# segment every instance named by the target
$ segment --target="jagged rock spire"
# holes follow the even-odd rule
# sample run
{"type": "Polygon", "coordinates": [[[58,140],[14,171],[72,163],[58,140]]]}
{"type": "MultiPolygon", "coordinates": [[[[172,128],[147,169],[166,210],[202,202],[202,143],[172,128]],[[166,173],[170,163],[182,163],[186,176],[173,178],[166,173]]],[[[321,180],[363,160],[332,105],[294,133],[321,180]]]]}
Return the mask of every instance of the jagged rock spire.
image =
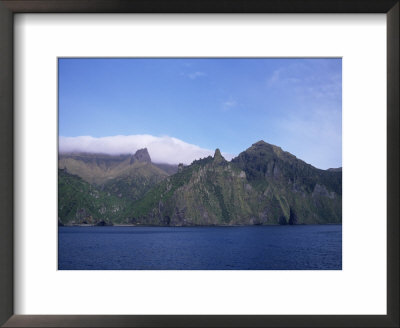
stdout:
{"type": "Polygon", "coordinates": [[[222,155],[218,147],[215,151],[214,156],[214,162],[222,162],[226,161],[224,157],[222,155]]]}
{"type": "Polygon", "coordinates": [[[151,159],[149,154],[147,148],[145,148],[137,150],[135,154],[131,156],[131,159],[130,164],[132,164],[135,162],[144,162],[151,163],[151,159]]]}

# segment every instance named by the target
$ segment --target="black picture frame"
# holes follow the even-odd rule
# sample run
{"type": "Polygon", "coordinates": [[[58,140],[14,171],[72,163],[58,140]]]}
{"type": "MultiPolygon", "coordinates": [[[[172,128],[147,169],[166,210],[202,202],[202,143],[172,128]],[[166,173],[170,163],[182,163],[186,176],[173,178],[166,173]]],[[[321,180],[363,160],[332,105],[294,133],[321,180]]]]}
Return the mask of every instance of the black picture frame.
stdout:
{"type": "Polygon", "coordinates": [[[0,184],[0,324],[6,327],[173,327],[364,327],[399,327],[399,152],[400,148],[399,127],[399,0],[196,0],[24,0],[0,0],[0,184]],[[269,315],[235,316],[215,315],[211,316],[165,315],[93,315],[14,315],[13,299],[13,215],[14,211],[13,184],[14,168],[13,123],[13,22],[15,13],[385,13],[387,17],[387,315],[269,315]]]}

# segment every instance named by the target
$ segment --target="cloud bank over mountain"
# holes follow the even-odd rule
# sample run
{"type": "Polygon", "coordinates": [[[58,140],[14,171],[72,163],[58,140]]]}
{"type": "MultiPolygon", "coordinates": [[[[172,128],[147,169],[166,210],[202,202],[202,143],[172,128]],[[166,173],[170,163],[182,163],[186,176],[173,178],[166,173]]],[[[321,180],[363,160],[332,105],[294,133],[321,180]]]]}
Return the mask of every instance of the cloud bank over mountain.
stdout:
{"type": "MultiPolygon", "coordinates": [[[[179,139],[173,137],[167,136],[158,137],[150,135],[117,135],[97,138],[90,136],[64,137],[59,136],[59,152],[64,153],[71,152],[103,153],[112,155],[125,154],[134,154],[138,149],[147,148],[153,162],[157,163],[178,164],[178,163],[189,164],[194,160],[206,157],[214,154],[214,150],[205,149],[193,144],[187,143],[179,139]]],[[[233,154],[222,153],[227,160],[233,159],[233,154]]]]}

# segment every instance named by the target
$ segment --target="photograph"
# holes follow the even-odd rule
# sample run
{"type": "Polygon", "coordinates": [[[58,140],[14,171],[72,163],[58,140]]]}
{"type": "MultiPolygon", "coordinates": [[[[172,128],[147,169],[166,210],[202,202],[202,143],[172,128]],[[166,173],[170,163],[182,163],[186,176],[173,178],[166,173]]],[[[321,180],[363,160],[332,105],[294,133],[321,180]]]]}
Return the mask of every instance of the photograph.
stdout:
{"type": "Polygon", "coordinates": [[[58,270],[342,270],[342,58],[245,58],[239,57],[133,58],[95,58],[59,57],[57,65],[58,105],[58,270]]]}
{"type": "Polygon", "coordinates": [[[399,323],[399,103],[399,0],[309,1],[219,2],[151,1],[18,1],[0,0],[1,119],[0,196],[2,211],[0,234],[0,327],[68,327],[173,327],[398,327],[399,323]]]}

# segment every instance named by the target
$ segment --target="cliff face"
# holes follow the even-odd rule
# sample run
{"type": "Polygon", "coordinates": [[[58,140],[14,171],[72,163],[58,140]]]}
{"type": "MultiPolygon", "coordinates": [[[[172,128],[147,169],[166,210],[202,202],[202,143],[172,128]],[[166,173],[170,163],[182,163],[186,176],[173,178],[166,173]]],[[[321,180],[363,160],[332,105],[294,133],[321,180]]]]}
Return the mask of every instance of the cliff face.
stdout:
{"type": "Polygon", "coordinates": [[[58,220],[60,225],[67,224],[98,224],[102,222],[106,224],[110,224],[114,222],[122,221],[126,216],[125,212],[129,208],[127,202],[112,194],[105,192],[83,180],[83,179],[75,175],[70,174],[63,169],[59,169],[58,174],[58,220]]]}
{"type": "Polygon", "coordinates": [[[154,178],[157,182],[169,175],[163,170],[152,163],[150,156],[146,148],[137,150],[132,156],[128,154],[115,156],[103,154],[87,154],[83,153],[75,154],[59,154],[59,168],[65,170],[69,173],[80,177],[91,184],[98,185],[103,185],[114,179],[121,177],[139,177],[154,178]]]}
{"type": "Polygon", "coordinates": [[[132,203],[140,198],[150,189],[168,176],[169,174],[159,167],[153,164],[147,149],[141,149],[132,155],[122,155],[114,156],[102,154],[60,154],[59,159],[59,176],[58,180],[59,192],[59,217],[61,224],[85,222],[95,224],[102,221],[109,222],[124,222],[129,215],[132,203]]]}
{"type": "Polygon", "coordinates": [[[135,221],[148,224],[192,225],[276,224],[341,223],[341,173],[319,170],[274,146],[261,141],[255,144],[230,162],[226,161],[217,148],[214,156],[194,162],[152,189],[132,207],[135,221]]]}
{"type": "Polygon", "coordinates": [[[134,205],[133,213],[139,222],[150,224],[193,225],[232,224],[245,224],[251,213],[251,199],[255,195],[246,181],[244,172],[227,162],[217,149],[215,156],[193,162],[190,166],[184,167],[177,173],[150,190],[144,197],[134,205]]]}
{"type": "Polygon", "coordinates": [[[256,143],[229,162],[225,160],[218,148],[213,156],[194,161],[190,166],[179,166],[178,172],[170,176],[165,175],[149,174],[148,165],[152,165],[147,152],[127,159],[132,167],[136,165],[133,175],[129,170],[103,184],[101,189],[110,197],[118,199],[121,203],[117,214],[107,217],[108,221],[140,224],[181,226],[185,225],[240,225],[341,223],[342,185],[342,171],[320,170],[300,160],[276,146],[261,141],[256,143]]]}
{"type": "Polygon", "coordinates": [[[141,149],[137,150],[135,154],[131,156],[130,164],[134,164],[132,163],[137,162],[151,163],[151,159],[147,149],[145,148],[143,149],[141,149]]]}

